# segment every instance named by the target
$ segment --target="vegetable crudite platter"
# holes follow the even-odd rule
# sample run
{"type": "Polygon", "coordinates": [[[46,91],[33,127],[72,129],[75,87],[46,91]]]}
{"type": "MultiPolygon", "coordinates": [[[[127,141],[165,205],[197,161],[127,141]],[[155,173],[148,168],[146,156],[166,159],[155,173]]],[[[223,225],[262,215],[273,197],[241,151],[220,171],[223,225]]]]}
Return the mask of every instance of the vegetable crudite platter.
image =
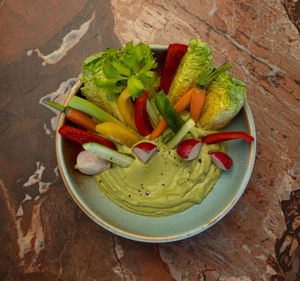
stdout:
{"type": "Polygon", "coordinates": [[[48,100],[43,101],[48,105],[60,111],[56,137],[56,144],[58,164],[66,187],[77,204],[91,219],[106,229],[118,235],[134,240],[148,242],[166,242],[180,240],[202,232],[224,217],[236,203],[245,189],[251,175],[255,159],[256,147],[255,126],[247,100],[245,84],[230,74],[231,62],[226,62],[215,66],[210,46],[199,39],[191,39],[188,45],[176,43],[167,45],[137,43],[129,42],[119,49],[108,48],[104,51],[92,55],[83,62],[81,76],[69,93],[64,105],[48,100]]]}

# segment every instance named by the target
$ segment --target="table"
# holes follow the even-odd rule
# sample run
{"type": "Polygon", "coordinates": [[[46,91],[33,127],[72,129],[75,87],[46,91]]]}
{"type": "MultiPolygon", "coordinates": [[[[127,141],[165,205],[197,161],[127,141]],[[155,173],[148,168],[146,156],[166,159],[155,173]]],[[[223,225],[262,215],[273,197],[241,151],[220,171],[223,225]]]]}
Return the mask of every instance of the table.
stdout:
{"type": "Polygon", "coordinates": [[[1,224],[0,241],[0,279],[5,281],[12,280],[145,280],[149,281],[156,280],[300,280],[300,191],[299,187],[300,117],[300,1],[212,0],[194,1],[148,0],[144,1],[126,0],[64,0],[47,1],[1,0],[0,5],[0,83],[1,90],[0,117],[0,220],[1,224]],[[203,233],[181,241],[163,244],[149,244],[136,242],[116,236],[96,225],[76,206],[66,189],[58,171],[55,153],[55,127],[57,115],[40,103],[46,97],[56,97],[62,104],[67,93],[78,78],[83,60],[91,54],[112,47],[118,48],[128,41],[138,42],[185,43],[197,37],[211,44],[216,65],[228,60],[233,63],[232,74],[247,83],[248,101],[254,116],[257,133],[257,155],[253,173],[245,192],[233,210],[221,221],[203,233]]]}

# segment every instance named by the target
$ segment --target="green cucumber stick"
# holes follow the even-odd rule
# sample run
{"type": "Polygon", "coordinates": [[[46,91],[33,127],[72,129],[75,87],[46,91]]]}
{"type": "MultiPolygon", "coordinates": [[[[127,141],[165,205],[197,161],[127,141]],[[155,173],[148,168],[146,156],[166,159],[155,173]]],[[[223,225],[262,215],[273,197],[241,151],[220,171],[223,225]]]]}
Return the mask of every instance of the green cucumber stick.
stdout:
{"type": "Polygon", "coordinates": [[[87,142],[89,143],[85,143],[82,145],[84,149],[91,152],[95,154],[101,158],[123,167],[128,167],[132,162],[133,160],[134,159],[126,154],[118,152],[112,149],[98,143],[92,142],[87,142]]]}
{"type": "Polygon", "coordinates": [[[170,127],[175,133],[180,129],[184,122],[176,111],[166,95],[165,95],[164,91],[160,91],[155,98],[155,103],[157,108],[163,117],[170,127]]]}
{"type": "Polygon", "coordinates": [[[180,142],[186,135],[195,125],[195,123],[193,119],[192,118],[188,118],[190,119],[186,120],[180,129],[167,143],[167,145],[168,149],[172,149],[177,146],[180,142]]]}
{"type": "Polygon", "coordinates": [[[76,109],[85,113],[97,119],[98,121],[103,122],[114,122],[122,124],[121,123],[121,122],[100,108],[94,104],[87,100],[79,97],[77,96],[72,96],[68,104],[69,107],[76,109]]]}

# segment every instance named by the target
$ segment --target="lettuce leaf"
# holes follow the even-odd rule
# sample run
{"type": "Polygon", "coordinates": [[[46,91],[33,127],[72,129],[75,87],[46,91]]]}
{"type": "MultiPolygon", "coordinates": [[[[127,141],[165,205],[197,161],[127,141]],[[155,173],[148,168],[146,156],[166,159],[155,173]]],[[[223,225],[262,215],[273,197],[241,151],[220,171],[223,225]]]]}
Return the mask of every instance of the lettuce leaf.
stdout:
{"type": "MultiPolygon", "coordinates": [[[[106,96],[109,101],[115,101],[124,88],[128,86],[128,91],[132,98],[134,99],[142,96],[144,90],[150,91],[153,86],[158,85],[157,76],[154,70],[157,66],[157,63],[149,46],[141,42],[134,46],[132,42],[129,42],[119,50],[111,48],[106,49],[105,52],[95,54],[87,58],[84,62],[82,68],[81,80],[83,83],[90,82],[94,83],[97,87],[106,89],[106,96]]],[[[85,96],[91,96],[91,92],[90,94],[85,96]]],[[[86,93],[87,90],[83,91],[86,93]]]]}
{"type": "Polygon", "coordinates": [[[211,49],[208,43],[204,42],[199,39],[191,39],[189,43],[187,51],[183,57],[177,70],[169,90],[168,96],[172,104],[175,104],[183,94],[193,87],[199,80],[204,70],[213,68],[212,60],[212,56],[211,49]]]}
{"type": "Polygon", "coordinates": [[[83,63],[81,75],[81,80],[83,83],[97,79],[102,76],[104,75],[103,70],[103,68],[104,52],[100,52],[95,54],[94,54],[87,58],[83,63]]]}
{"type": "Polygon", "coordinates": [[[108,88],[101,88],[97,87],[93,81],[89,81],[84,83],[84,85],[81,89],[81,93],[86,97],[86,99],[98,106],[102,109],[116,118],[123,122],[123,119],[118,109],[117,104],[114,100],[114,98],[108,99],[108,96],[111,97],[112,94],[108,95],[108,88]]]}
{"type": "Polygon", "coordinates": [[[231,75],[226,73],[222,73],[209,85],[206,92],[206,96],[205,100],[199,121],[200,126],[205,129],[212,130],[217,130],[222,128],[229,124],[230,121],[235,117],[246,102],[246,90],[244,82],[236,79],[231,75]]]}

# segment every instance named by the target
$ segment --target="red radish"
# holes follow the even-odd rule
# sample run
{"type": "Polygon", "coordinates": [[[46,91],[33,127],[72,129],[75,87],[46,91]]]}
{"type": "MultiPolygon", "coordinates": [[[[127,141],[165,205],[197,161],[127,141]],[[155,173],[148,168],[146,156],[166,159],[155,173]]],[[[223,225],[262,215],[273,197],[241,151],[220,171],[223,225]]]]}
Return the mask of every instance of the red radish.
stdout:
{"type": "Polygon", "coordinates": [[[218,167],[226,171],[230,169],[232,165],[233,161],[232,160],[226,153],[220,152],[209,152],[209,153],[214,164],[218,167]]]}
{"type": "Polygon", "coordinates": [[[148,142],[142,142],[138,144],[134,146],[134,147],[132,150],[135,155],[144,163],[146,163],[153,155],[157,150],[157,146],[152,143],[148,142]]]}
{"type": "Polygon", "coordinates": [[[198,157],[199,154],[202,146],[202,142],[195,139],[189,139],[182,142],[181,142],[177,148],[177,152],[179,156],[185,160],[190,161],[188,160],[193,160],[198,157]]]}
{"type": "Polygon", "coordinates": [[[77,158],[77,162],[74,169],[78,169],[81,173],[88,175],[95,175],[110,167],[111,163],[110,162],[99,157],[95,154],[89,151],[82,151],[78,154],[77,158]]]}

